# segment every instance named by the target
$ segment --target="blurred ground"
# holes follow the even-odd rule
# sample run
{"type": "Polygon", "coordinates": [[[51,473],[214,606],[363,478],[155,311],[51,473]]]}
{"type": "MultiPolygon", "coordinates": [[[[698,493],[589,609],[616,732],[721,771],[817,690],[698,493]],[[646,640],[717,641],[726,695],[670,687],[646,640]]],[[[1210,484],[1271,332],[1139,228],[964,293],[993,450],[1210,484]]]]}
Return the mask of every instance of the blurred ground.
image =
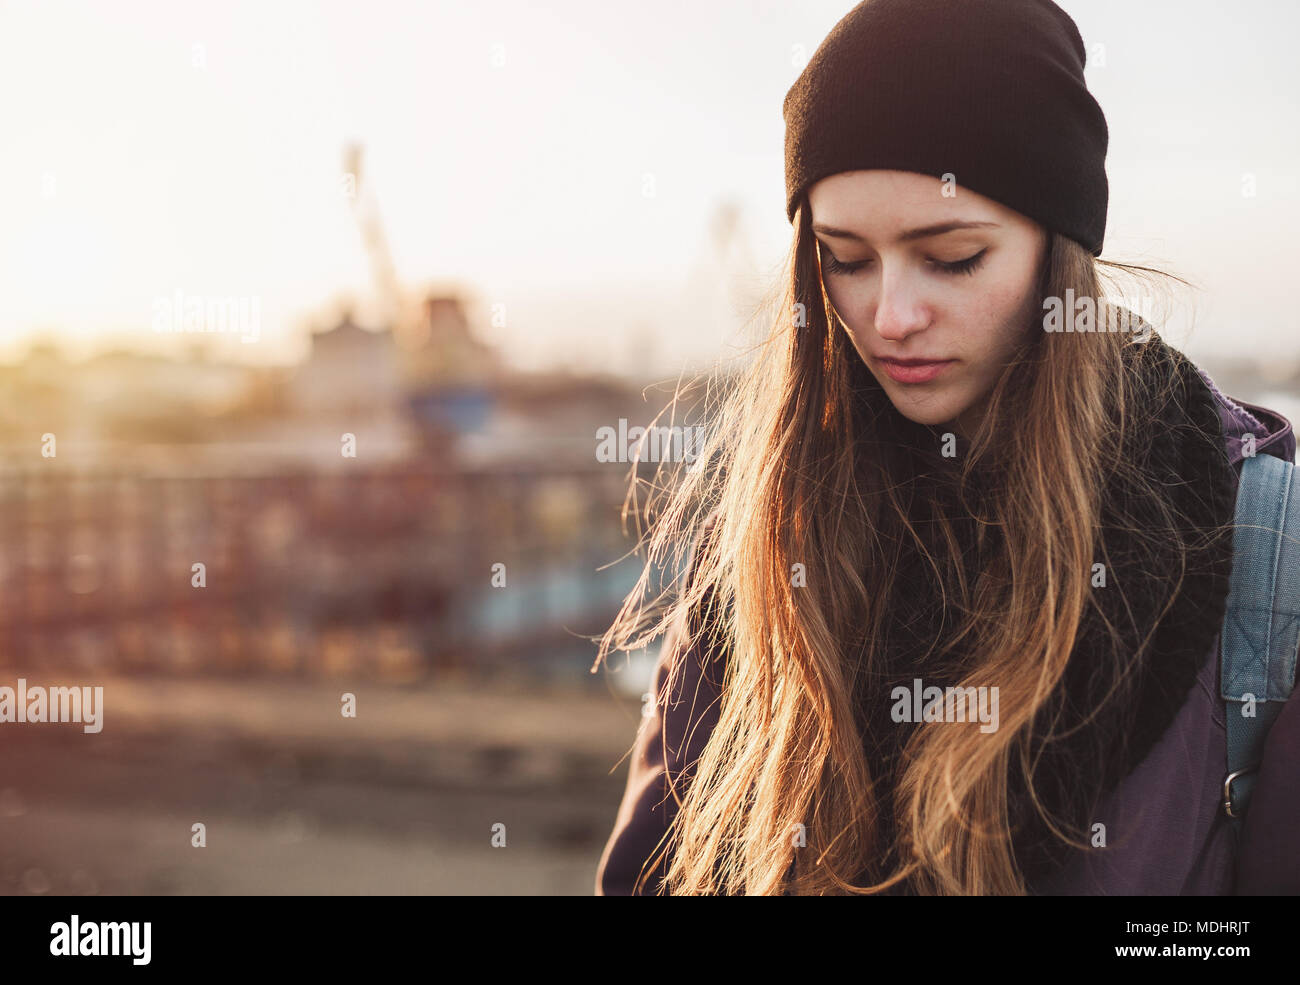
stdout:
{"type": "Polygon", "coordinates": [[[639,723],[639,702],[604,691],[546,690],[522,685],[463,683],[402,687],[295,681],[91,678],[80,674],[10,673],[3,682],[103,684],[103,731],[87,735],[79,724],[8,723],[0,734],[0,894],[592,894],[600,850],[612,826],[626,774],[625,755],[639,723]],[[357,695],[357,718],[339,715],[343,691],[357,695]],[[191,824],[206,824],[207,847],[191,847],[191,824]],[[505,824],[506,848],[491,847],[492,825],[505,824]]]}

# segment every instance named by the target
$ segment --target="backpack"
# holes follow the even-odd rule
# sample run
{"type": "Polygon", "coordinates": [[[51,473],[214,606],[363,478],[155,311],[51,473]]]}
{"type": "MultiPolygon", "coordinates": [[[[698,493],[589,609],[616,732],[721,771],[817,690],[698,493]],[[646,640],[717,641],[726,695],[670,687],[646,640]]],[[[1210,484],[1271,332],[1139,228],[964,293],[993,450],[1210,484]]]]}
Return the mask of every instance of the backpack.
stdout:
{"type": "Polygon", "coordinates": [[[1294,688],[1300,632],[1300,473],[1291,462],[1265,454],[1243,459],[1236,502],[1232,567],[1226,613],[1220,636],[1220,696],[1225,702],[1227,741],[1227,772],[1223,786],[1223,808],[1239,835],[1268,732],[1294,688]]]}

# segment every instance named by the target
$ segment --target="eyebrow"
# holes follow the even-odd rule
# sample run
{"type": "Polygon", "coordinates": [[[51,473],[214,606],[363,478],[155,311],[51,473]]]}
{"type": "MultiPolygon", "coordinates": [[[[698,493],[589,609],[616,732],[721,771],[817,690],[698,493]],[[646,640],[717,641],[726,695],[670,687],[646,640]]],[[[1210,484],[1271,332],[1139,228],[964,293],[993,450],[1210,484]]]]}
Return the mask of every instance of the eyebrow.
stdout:
{"type": "MultiPolygon", "coordinates": [[[[957,230],[976,228],[998,227],[998,223],[987,221],[947,221],[931,225],[906,230],[896,238],[898,242],[907,242],[930,237],[957,230]]],[[[832,238],[853,240],[859,242],[867,242],[864,238],[854,232],[840,229],[823,224],[813,224],[813,231],[832,238]]]]}

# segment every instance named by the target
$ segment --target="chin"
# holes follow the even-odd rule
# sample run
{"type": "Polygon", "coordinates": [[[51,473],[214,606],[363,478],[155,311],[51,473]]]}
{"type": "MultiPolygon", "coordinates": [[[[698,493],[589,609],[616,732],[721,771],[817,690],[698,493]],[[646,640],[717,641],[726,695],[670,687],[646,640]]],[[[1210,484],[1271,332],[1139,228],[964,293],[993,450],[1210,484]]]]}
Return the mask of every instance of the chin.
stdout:
{"type": "Polygon", "coordinates": [[[902,416],[915,423],[928,426],[951,424],[964,409],[958,401],[942,400],[933,400],[897,399],[886,391],[894,407],[902,416]]]}
{"type": "Polygon", "coordinates": [[[918,424],[934,427],[950,423],[953,419],[952,415],[940,412],[916,412],[898,408],[900,413],[908,419],[918,424]]]}

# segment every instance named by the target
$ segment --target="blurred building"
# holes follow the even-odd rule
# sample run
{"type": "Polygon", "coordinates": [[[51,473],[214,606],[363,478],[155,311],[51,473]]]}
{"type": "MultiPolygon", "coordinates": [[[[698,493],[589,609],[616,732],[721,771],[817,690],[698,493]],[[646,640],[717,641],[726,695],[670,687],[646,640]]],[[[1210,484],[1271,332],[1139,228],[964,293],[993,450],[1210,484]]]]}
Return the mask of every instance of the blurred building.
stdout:
{"type": "Polygon", "coordinates": [[[289,385],[291,405],[296,412],[305,415],[366,416],[400,407],[402,394],[401,358],[390,331],[363,329],[353,321],[351,311],[347,309],[338,323],[325,331],[311,334],[309,356],[296,370],[289,385]]]}

